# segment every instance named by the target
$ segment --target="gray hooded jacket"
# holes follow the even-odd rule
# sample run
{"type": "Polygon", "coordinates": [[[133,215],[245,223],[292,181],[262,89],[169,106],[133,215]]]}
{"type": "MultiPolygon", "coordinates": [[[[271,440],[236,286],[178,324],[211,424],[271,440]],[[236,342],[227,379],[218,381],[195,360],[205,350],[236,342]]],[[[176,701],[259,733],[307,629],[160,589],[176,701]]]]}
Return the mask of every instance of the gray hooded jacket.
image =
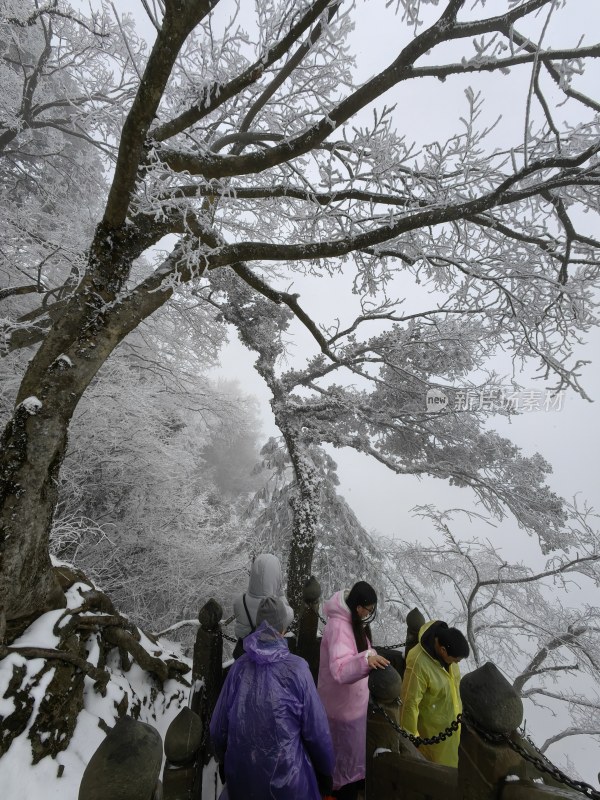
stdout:
{"type": "MultiPolygon", "coordinates": [[[[283,595],[282,586],[282,574],[281,565],[278,558],[271,554],[260,554],[253,562],[250,573],[248,589],[245,595],[247,608],[253,624],[256,625],[256,614],[261,601],[266,597],[280,597],[288,610],[288,626],[292,622],[293,612],[286,599],[283,595]]],[[[234,601],[233,606],[235,617],[235,637],[243,638],[252,632],[243,603],[243,596],[239,595],[234,601]]]]}

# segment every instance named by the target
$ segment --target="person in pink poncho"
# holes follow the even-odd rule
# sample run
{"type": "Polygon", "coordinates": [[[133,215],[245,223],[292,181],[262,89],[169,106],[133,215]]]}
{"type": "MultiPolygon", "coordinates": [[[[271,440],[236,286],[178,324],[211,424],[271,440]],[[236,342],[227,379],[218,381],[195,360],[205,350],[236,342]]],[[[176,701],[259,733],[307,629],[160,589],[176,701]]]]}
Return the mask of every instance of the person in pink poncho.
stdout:
{"type": "Polygon", "coordinates": [[[339,591],[324,604],[323,610],[327,619],[321,643],[318,690],[328,718],[335,756],[335,766],[333,776],[333,796],[341,800],[355,800],[365,780],[366,721],[369,693],[367,680],[370,670],[388,667],[389,661],[375,652],[371,647],[369,624],[375,617],[377,602],[376,592],[368,583],[361,581],[354,585],[350,591],[339,591]]]}

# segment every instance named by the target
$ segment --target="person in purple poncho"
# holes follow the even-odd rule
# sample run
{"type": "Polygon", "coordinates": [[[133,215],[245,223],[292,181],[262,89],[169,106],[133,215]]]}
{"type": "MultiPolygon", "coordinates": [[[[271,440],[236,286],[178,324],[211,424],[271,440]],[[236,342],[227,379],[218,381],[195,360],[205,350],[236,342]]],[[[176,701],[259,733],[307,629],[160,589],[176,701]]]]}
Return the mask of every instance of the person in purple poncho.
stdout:
{"type": "Polygon", "coordinates": [[[341,800],[355,800],[364,782],[365,772],[366,729],[369,692],[367,679],[370,670],[385,668],[390,662],[371,648],[369,623],[375,617],[377,602],[376,592],[368,583],[361,581],[354,585],[350,591],[340,591],[324,604],[323,610],[327,618],[321,643],[318,690],[327,714],[334,749],[335,761],[332,796],[341,800]]]}
{"type": "Polygon", "coordinates": [[[260,604],[256,617],[257,629],[244,638],[244,653],[231,667],[213,713],[210,725],[210,734],[215,754],[219,762],[224,762],[225,787],[220,800],[318,800],[330,790],[333,767],[333,752],[327,718],[306,661],[290,653],[283,635],[290,622],[289,607],[281,598],[267,597],[260,604]]]}

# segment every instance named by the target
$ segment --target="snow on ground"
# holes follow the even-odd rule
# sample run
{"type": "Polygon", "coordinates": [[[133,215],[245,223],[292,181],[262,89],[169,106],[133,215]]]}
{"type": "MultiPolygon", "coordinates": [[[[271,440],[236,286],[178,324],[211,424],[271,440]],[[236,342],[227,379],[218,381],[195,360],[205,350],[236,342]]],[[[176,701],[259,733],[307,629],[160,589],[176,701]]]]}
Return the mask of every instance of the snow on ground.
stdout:
{"type": "MultiPolygon", "coordinates": [[[[0,661],[0,718],[5,717],[15,709],[14,699],[4,697],[13,673],[13,666],[25,665],[31,695],[34,699],[35,705],[26,730],[13,741],[8,751],[0,759],[0,797],[4,800],[77,800],[80,782],[86,765],[106,735],[98,723],[113,727],[118,717],[116,706],[127,694],[129,709],[139,707],[139,720],[154,725],[163,738],[171,721],[188,701],[188,688],[175,680],[166,680],[162,692],[157,692],[158,682],[135,664],[126,672],[121,668],[117,651],[113,649],[107,665],[111,678],[104,698],[93,689],[93,679],[86,676],[84,690],[84,707],[79,715],[73,736],[67,748],[56,756],[43,758],[40,763],[33,766],[31,744],[28,734],[47,687],[54,673],[54,669],[49,669],[36,686],[33,679],[45,662],[41,659],[27,659],[17,654],[10,654],[0,661]]],[[[52,628],[64,611],[50,611],[40,617],[10,646],[55,648],[58,641],[52,628]]],[[[161,639],[158,646],[142,634],[141,643],[153,655],[159,652],[163,658],[177,657],[191,665],[190,660],[182,657],[177,644],[161,639]]],[[[85,584],[75,584],[67,593],[68,607],[75,608],[82,603],[79,589],[86,592],[91,588],[85,584]]],[[[88,662],[96,664],[100,649],[93,634],[88,641],[88,662]]]]}

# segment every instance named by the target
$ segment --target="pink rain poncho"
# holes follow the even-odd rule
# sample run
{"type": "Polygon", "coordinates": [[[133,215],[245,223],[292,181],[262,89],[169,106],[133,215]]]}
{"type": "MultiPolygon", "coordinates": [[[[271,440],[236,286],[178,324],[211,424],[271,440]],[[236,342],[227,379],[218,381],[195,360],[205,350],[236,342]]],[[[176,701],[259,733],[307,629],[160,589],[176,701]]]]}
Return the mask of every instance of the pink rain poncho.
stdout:
{"type": "Polygon", "coordinates": [[[345,602],[345,591],[339,591],[323,605],[327,620],[321,644],[318,690],[327,714],[334,749],[335,765],[333,776],[334,789],[365,778],[366,722],[369,693],[367,676],[370,672],[365,652],[358,652],[351,623],[351,612],[345,602]]]}
{"type": "Polygon", "coordinates": [[[317,785],[315,770],[324,776],[332,776],[333,754],[327,719],[306,661],[290,653],[286,642],[266,621],[244,640],[245,653],[231,667],[213,713],[210,725],[211,738],[217,758],[224,763],[228,800],[320,800],[321,794],[317,785]]]}

